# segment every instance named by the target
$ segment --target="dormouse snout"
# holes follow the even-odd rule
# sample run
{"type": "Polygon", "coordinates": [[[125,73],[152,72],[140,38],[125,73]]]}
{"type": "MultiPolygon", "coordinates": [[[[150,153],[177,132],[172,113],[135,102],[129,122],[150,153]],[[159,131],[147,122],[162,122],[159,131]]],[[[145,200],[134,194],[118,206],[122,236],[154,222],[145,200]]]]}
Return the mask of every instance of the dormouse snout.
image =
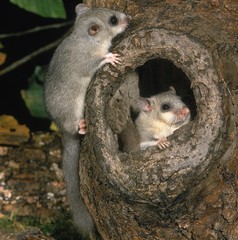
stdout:
{"type": "Polygon", "coordinates": [[[176,112],[177,118],[181,120],[186,119],[188,116],[189,118],[190,112],[190,111],[187,106],[184,106],[176,112]]]}

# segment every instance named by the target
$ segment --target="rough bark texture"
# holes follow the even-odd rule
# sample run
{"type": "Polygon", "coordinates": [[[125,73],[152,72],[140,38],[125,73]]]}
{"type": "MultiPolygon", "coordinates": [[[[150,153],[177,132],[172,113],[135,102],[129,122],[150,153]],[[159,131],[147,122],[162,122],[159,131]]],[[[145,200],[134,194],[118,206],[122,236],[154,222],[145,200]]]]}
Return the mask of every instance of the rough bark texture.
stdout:
{"type": "MultiPolygon", "coordinates": [[[[238,163],[237,139],[238,113],[238,48],[237,44],[238,28],[238,5],[236,0],[224,1],[121,1],[99,1],[88,0],[84,2],[89,6],[104,6],[130,13],[133,18],[130,28],[114,42],[113,50],[122,56],[122,64],[116,68],[108,65],[99,71],[90,87],[87,97],[86,117],[88,126],[88,132],[84,139],[81,157],[81,175],[82,194],[95,222],[102,239],[130,240],[135,239],[210,239],[238,239],[237,193],[238,189],[237,169],[238,163]],[[162,58],[171,63],[185,75],[183,82],[173,80],[172,84],[177,85],[179,91],[186,96],[186,92],[190,90],[190,99],[196,99],[192,105],[194,117],[192,122],[180,129],[171,138],[172,146],[164,151],[154,148],[143,151],[137,151],[137,138],[130,114],[130,106],[139,94],[143,94],[144,88],[151,86],[145,95],[153,92],[156,81],[153,76],[160,74],[155,66],[162,58]],[[135,72],[139,72],[139,83],[135,77],[135,72]],[[129,151],[130,142],[134,152],[129,151]],[[189,87],[186,83],[186,77],[189,81],[189,87]],[[183,93],[185,87],[189,89],[183,93]]],[[[158,84],[167,86],[169,84],[160,79],[158,84]]]]}

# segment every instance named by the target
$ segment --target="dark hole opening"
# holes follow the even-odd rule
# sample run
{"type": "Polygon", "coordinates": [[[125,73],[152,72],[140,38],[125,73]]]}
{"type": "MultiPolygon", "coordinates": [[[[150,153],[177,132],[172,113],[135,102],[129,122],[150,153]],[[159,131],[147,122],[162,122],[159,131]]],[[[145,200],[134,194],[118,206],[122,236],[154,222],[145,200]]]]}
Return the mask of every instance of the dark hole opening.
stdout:
{"type": "Polygon", "coordinates": [[[191,83],[189,79],[183,71],[175,66],[173,63],[168,60],[164,59],[154,59],[147,61],[144,65],[140,66],[137,70],[139,74],[139,84],[140,96],[145,97],[150,97],[156,94],[163,92],[168,91],[170,86],[174,87],[177,95],[181,97],[183,102],[187,105],[191,112],[191,120],[196,116],[196,103],[195,98],[192,91],[190,87],[191,83]]]}
{"type": "MultiPolygon", "coordinates": [[[[139,89],[139,95],[142,97],[150,97],[159,93],[168,91],[170,86],[171,86],[176,90],[176,94],[181,97],[182,101],[186,104],[190,111],[191,115],[191,121],[195,118],[197,114],[195,97],[191,88],[191,82],[185,73],[180,69],[174,65],[171,61],[163,59],[153,59],[148,61],[143,65],[137,68],[136,71],[139,76],[139,81],[138,85],[139,89]]],[[[126,131],[122,132],[118,139],[119,146],[119,150],[123,152],[132,152],[129,150],[125,150],[125,146],[128,145],[130,146],[132,141],[138,142],[134,139],[139,136],[137,135],[135,138],[135,130],[133,124],[126,127],[126,131]],[[128,136],[134,134],[134,137],[128,136]]],[[[138,112],[133,112],[131,108],[130,114],[133,123],[138,115],[138,112]]]]}

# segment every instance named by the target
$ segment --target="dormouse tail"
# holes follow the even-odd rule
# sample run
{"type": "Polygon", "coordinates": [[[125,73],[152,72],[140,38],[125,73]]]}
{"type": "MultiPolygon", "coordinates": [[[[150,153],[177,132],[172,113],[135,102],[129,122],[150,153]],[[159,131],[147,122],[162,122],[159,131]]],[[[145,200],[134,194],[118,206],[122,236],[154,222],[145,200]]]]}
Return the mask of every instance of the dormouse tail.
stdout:
{"type": "Polygon", "coordinates": [[[94,229],[94,224],[92,219],[85,205],[80,193],[79,165],[80,140],[79,135],[72,135],[67,133],[63,135],[63,171],[66,183],[67,194],[70,207],[72,212],[74,223],[76,227],[79,232],[83,237],[87,237],[94,229]]]}

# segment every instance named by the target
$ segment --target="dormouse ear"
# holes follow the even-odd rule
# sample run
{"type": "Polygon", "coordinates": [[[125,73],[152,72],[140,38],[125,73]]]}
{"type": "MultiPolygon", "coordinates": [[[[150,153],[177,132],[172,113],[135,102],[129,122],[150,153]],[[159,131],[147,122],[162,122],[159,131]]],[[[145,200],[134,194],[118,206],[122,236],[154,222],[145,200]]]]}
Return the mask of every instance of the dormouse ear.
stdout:
{"type": "Polygon", "coordinates": [[[94,24],[90,26],[88,30],[88,32],[90,36],[95,36],[99,31],[99,26],[96,24],[94,24]]]}
{"type": "Polygon", "coordinates": [[[84,4],[79,4],[75,7],[75,11],[78,16],[87,11],[88,10],[90,9],[84,4]]]}
{"type": "Polygon", "coordinates": [[[176,91],[174,87],[172,86],[170,86],[169,89],[170,92],[174,94],[176,94],[176,91]]]}
{"type": "Polygon", "coordinates": [[[138,107],[140,111],[149,112],[153,111],[152,110],[152,107],[149,100],[145,98],[140,97],[137,101],[137,107],[138,107]]]}

